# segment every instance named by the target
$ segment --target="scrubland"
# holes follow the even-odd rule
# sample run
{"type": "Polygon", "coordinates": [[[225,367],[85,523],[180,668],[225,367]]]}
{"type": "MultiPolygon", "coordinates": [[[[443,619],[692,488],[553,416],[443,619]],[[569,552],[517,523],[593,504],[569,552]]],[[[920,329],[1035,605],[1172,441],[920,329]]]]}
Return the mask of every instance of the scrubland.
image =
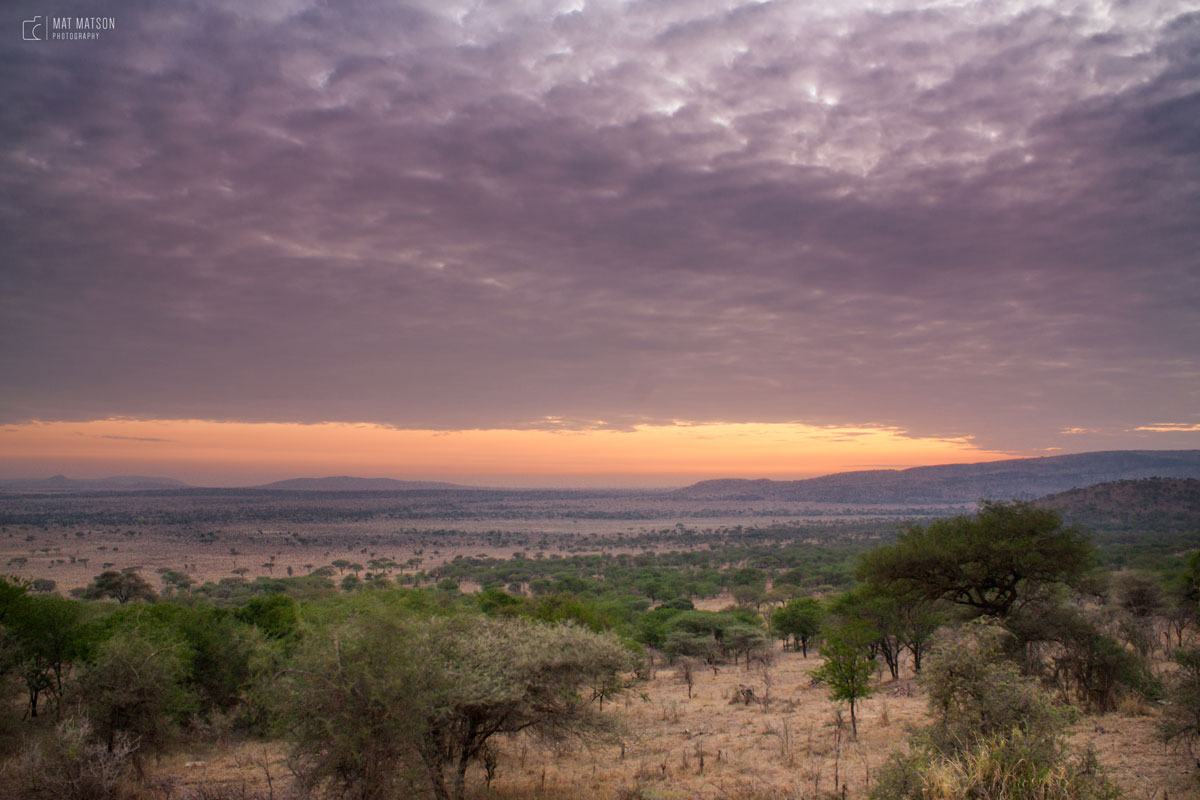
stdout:
{"type": "MultiPolygon", "coordinates": [[[[1143,553],[1134,534],[1122,532],[1120,559],[1141,558],[1139,570],[1120,569],[1083,534],[1029,505],[994,505],[954,519],[861,512],[773,518],[763,508],[647,517],[587,501],[556,516],[545,507],[474,506],[440,517],[428,507],[397,512],[394,499],[348,498],[342,504],[173,501],[157,498],[36,499],[5,509],[0,544],[6,566],[0,601],[0,654],[7,713],[3,716],[0,797],[106,800],[269,800],[452,796],[455,771],[463,769],[463,798],[661,798],[864,798],[884,790],[892,753],[933,753],[914,732],[946,725],[954,713],[918,675],[915,658],[947,658],[939,637],[988,619],[1007,644],[989,657],[1017,695],[1040,698],[999,730],[963,743],[968,761],[974,747],[1007,747],[1042,703],[1052,719],[1041,750],[1057,768],[1090,751],[1121,796],[1137,800],[1200,797],[1200,763],[1192,756],[1200,699],[1184,665],[1200,634],[1200,559],[1187,540],[1156,539],[1143,553]],[[548,696],[541,681],[577,655],[522,651],[514,639],[489,656],[464,630],[505,635],[544,630],[625,652],[615,662],[579,662],[580,675],[561,675],[548,696]],[[506,702],[521,713],[469,748],[453,739],[478,711],[519,661],[535,676],[506,702]],[[840,651],[867,669],[861,686],[835,686],[826,667],[840,651]],[[973,585],[959,592],[950,580],[962,566],[973,585]],[[817,614],[808,624],[792,613],[802,606],[817,614]],[[329,726],[308,712],[329,707],[329,726]],[[119,597],[113,588],[124,582],[137,590],[119,597]]],[[[987,707],[986,680],[954,703],[987,707]]],[[[1110,798],[1102,789],[1044,797],[1110,798]]],[[[1001,799],[1038,796],[1015,791],[979,795],[1001,799]]]]}

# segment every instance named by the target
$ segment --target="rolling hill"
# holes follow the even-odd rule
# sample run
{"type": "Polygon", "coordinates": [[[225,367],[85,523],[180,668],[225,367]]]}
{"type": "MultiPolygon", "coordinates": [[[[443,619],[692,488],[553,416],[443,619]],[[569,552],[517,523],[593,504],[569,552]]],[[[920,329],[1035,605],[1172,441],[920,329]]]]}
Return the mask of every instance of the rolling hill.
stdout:
{"type": "Polygon", "coordinates": [[[710,500],[764,500],[855,504],[938,504],[971,503],[982,498],[1001,500],[1019,498],[1030,499],[1094,484],[1151,477],[1178,478],[1200,478],[1200,450],[1175,451],[1109,451],[969,464],[942,465],[896,470],[876,470],[840,473],[805,480],[789,481],[727,479],[704,481],[671,493],[681,499],[710,500]]]}
{"type": "Polygon", "coordinates": [[[1059,510],[1065,522],[1096,530],[1150,530],[1166,532],[1200,531],[1200,479],[1145,478],[1099,484],[1050,495],[1035,501],[1038,506],[1059,510]]]}

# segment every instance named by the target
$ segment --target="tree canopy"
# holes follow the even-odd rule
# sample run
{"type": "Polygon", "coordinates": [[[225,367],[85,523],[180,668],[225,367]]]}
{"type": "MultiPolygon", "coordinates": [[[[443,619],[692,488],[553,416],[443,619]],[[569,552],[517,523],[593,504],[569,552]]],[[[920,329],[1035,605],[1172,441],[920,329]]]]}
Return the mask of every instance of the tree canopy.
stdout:
{"type": "Polygon", "coordinates": [[[806,658],[809,641],[819,633],[824,615],[824,610],[819,602],[811,597],[792,598],[787,604],[775,611],[770,621],[774,631],[786,641],[790,637],[794,638],[801,648],[806,658]]]}
{"type": "Polygon", "coordinates": [[[936,521],[927,526],[914,526],[902,533],[896,543],[865,553],[860,562],[858,577],[896,592],[915,595],[929,600],[944,599],[984,615],[1004,617],[1036,595],[1039,590],[1054,583],[1074,584],[1083,577],[1093,562],[1093,548],[1087,538],[1073,527],[1064,527],[1058,513],[1023,502],[984,502],[977,513],[936,521]]]}
{"type": "Polygon", "coordinates": [[[157,596],[150,584],[135,572],[108,570],[96,576],[93,581],[83,592],[83,596],[90,599],[111,598],[116,599],[121,605],[133,600],[154,601],[157,596]]]}
{"type": "Polygon", "coordinates": [[[362,800],[392,796],[406,772],[423,771],[436,798],[464,797],[466,769],[472,761],[487,758],[489,740],[496,734],[528,731],[551,737],[597,733],[605,728],[594,702],[614,690],[619,673],[630,665],[628,653],[613,636],[593,633],[573,624],[545,625],[521,619],[476,617],[406,620],[393,615],[368,614],[311,639],[284,680],[279,699],[309,786],[328,782],[362,800]]]}

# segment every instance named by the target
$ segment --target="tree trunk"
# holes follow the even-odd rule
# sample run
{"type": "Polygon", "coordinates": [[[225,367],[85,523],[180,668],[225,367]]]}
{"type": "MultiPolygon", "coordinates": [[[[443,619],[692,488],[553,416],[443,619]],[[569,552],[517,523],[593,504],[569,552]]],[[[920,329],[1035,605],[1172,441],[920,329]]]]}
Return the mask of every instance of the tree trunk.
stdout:
{"type": "Polygon", "coordinates": [[[436,800],[450,800],[450,796],[446,788],[443,774],[440,765],[432,765],[427,762],[426,765],[427,774],[436,800]]]}
{"type": "Polygon", "coordinates": [[[464,748],[460,756],[457,767],[455,779],[455,791],[454,796],[455,800],[464,800],[465,794],[465,778],[470,758],[468,749],[464,748]]]}
{"type": "Polygon", "coordinates": [[[852,725],[852,730],[855,740],[857,740],[856,710],[856,704],[853,698],[850,702],[850,713],[852,725]]]}

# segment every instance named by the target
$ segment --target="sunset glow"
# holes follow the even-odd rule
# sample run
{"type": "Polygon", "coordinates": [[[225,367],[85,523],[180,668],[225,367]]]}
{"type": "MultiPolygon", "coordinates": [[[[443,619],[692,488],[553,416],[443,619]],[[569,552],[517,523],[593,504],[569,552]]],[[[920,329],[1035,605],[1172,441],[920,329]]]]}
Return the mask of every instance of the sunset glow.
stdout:
{"type": "Polygon", "coordinates": [[[629,429],[541,430],[405,430],[366,424],[301,424],[147,420],[107,420],[81,423],[57,422],[9,426],[0,431],[0,449],[8,461],[22,463],[26,473],[72,472],[85,477],[115,474],[165,474],[198,484],[239,485],[299,476],[341,473],[407,479],[436,479],[488,485],[572,485],[649,486],[678,485],[706,478],[737,476],[794,479],[833,472],[1002,459],[1013,454],[981,450],[964,439],[917,438],[897,429],[878,426],[842,427],[764,423],[643,425],[629,429]]]}

